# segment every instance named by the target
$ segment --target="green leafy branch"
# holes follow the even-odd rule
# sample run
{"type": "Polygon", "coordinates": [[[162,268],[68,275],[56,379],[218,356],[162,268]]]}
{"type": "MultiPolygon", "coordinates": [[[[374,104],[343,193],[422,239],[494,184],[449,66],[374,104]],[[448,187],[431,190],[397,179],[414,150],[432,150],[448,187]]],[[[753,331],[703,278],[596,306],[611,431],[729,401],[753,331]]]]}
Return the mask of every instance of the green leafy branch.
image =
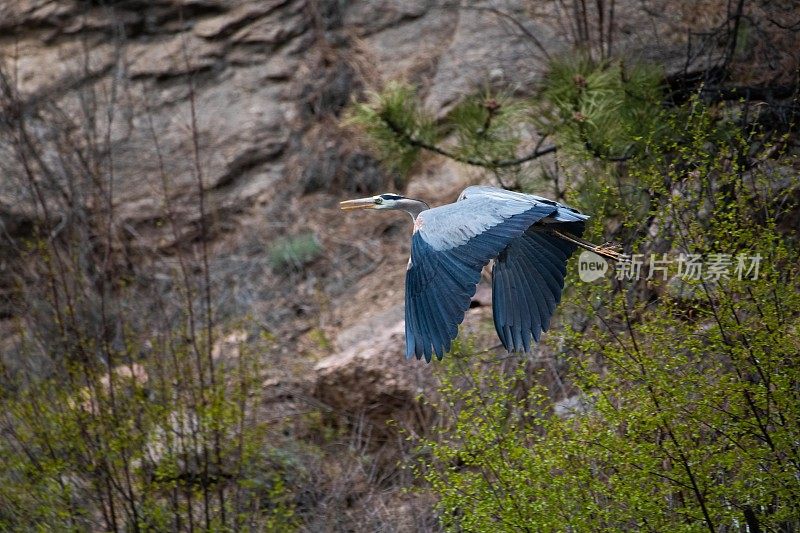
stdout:
{"type": "Polygon", "coordinates": [[[536,98],[524,100],[489,94],[478,95],[464,100],[439,122],[423,109],[414,89],[407,85],[392,82],[381,92],[371,94],[367,101],[353,106],[348,121],[365,132],[382,160],[403,174],[408,173],[422,150],[459,162],[492,170],[517,167],[546,155],[561,151],[608,162],[625,161],[642,152],[644,147],[661,131],[657,124],[663,115],[661,104],[663,94],[661,72],[653,68],[635,65],[627,68],[622,62],[595,62],[581,57],[568,60],[553,61],[536,98]],[[532,125],[541,133],[533,150],[522,156],[516,155],[522,129],[532,125]],[[451,146],[443,147],[440,140],[453,133],[455,138],[451,146]],[[557,142],[544,146],[545,140],[555,138],[557,142]]]}
{"type": "Polygon", "coordinates": [[[514,130],[524,110],[523,106],[506,98],[484,97],[469,98],[456,107],[440,125],[422,108],[412,87],[392,82],[381,93],[372,93],[367,102],[355,105],[348,118],[348,122],[359,127],[366,133],[382,160],[388,165],[406,174],[416,161],[421,149],[466,164],[491,169],[514,167],[556,151],[556,145],[543,146],[547,136],[541,136],[535,148],[528,154],[518,157],[513,156],[519,140],[514,130]],[[449,132],[455,133],[456,141],[454,148],[444,148],[438,142],[449,132]]]}

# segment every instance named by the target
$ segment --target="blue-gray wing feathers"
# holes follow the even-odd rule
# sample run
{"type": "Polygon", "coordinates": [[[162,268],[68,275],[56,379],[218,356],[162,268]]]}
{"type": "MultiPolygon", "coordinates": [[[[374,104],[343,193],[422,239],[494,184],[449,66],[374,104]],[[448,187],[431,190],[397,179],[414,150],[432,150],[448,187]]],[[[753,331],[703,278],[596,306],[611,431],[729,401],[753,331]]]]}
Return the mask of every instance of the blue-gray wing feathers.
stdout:
{"type": "Polygon", "coordinates": [[[457,202],[425,211],[418,216],[415,232],[412,237],[411,261],[406,276],[406,356],[430,361],[434,354],[440,359],[449,350],[480,280],[482,268],[491,260],[496,258],[493,274],[493,302],[495,326],[502,343],[510,351],[529,351],[531,335],[537,342],[541,331],[546,330],[563,288],[566,260],[576,247],[570,243],[533,229],[533,225],[543,220],[567,225],[573,233],[580,234],[587,216],[555,202],[538,197],[487,187],[468,187],[457,202]]]}
{"type": "Polygon", "coordinates": [[[566,271],[566,262],[577,246],[548,234],[531,229],[511,243],[498,257],[495,261],[492,273],[492,294],[493,316],[496,330],[505,348],[511,352],[529,352],[531,335],[537,343],[542,332],[549,328],[550,320],[561,297],[566,271]]]}
{"type": "Polygon", "coordinates": [[[439,359],[450,349],[452,340],[457,336],[457,326],[462,322],[480,278],[482,268],[495,257],[514,239],[523,234],[526,229],[542,216],[541,210],[529,210],[499,221],[459,246],[437,251],[424,239],[422,231],[416,232],[412,238],[411,263],[406,276],[406,357],[416,356],[430,361],[434,353],[439,359]]]}

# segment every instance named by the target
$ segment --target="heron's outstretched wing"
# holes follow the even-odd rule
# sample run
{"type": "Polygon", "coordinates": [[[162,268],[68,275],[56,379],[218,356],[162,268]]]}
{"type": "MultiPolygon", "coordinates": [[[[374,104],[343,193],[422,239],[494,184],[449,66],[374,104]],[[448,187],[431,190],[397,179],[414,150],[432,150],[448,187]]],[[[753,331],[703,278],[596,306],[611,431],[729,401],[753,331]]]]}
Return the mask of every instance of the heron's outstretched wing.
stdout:
{"type": "Polygon", "coordinates": [[[589,217],[575,209],[555,201],[539,196],[525,193],[521,193],[487,186],[470,186],[465,189],[459,197],[459,201],[466,199],[472,199],[476,197],[491,199],[496,202],[534,202],[554,206],[558,208],[553,215],[560,221],[566,222],[571,221],[586,221],[589,217]]]}
{"type": "Polygon", "coordinates": [[[529,351],[531,335],[538,342],[541,332],[547,330],[556,306],[560,300],[566,272],[566,262],[577,246],[545,232],[549,228],[557,228],[581,237],[588,216],[568,206],[542,197],[483,186],[472,186],[462,192],[461,198],[471,199],[477,197],[492,198],[499,202],[528,201],[554,206],[554,210],[538,224],[510,243],[498,256],[493,267],[493,314],[496,331],[506,349],[510,351],[529,351]]]}
{"type": "Polygon", "coordinates": [[[520,198],[498,198],[477,194],[458,202],[425,211],[418,216],[412,241],[411,257],[406,277],[406,358],[415,355],[419,360],[424,356],[428,362],[434,353],[440,358],[448,351],[474,295],[482,268],[536,222],[555,213],[558,209],[556,205],[540,202],[524,195],[520,198]]]}
{"type": "MultiPolygon", "coordinates": [[[[529,352],[531,335],[538,342],[542,331],[546,331],[557,304],[561,299],[567,260],[578,246],[538,230],[538,225],[512,241],[499,255],[495,261],[492,273],[492,298],[494,324],[499,337],[505,348],[510,352],[529,352]]],[[[572,223],[582,234],[582,223],[572,223]]]]}

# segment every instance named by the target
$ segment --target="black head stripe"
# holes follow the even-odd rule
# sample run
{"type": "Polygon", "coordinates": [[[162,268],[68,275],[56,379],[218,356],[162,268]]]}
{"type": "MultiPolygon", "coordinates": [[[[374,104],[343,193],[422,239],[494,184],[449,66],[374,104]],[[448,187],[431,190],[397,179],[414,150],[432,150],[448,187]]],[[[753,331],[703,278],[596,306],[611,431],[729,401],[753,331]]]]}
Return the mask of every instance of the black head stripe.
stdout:
{"type": "Polygon", "coordinates": [[[381,194],[380,197],[386,200],[399,200],[404,199],[404,197],[396,194],[386,193],[388,194],[381,194]]]}

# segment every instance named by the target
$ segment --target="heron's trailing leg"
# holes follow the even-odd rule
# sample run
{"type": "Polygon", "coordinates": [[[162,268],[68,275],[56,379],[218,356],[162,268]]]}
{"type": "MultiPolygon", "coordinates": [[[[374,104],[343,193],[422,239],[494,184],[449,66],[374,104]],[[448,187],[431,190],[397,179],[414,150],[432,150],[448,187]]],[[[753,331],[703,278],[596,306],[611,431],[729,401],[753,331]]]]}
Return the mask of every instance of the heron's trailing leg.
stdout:
{"type": "Polygon", "coordinates": [[[548,230],[558,237],[603,257],[615,261],[623,261],[624,257],[619,250],[619,246],[609,242],[599,245],[594,244],[568,232],[556,229],[548,230]]]}

